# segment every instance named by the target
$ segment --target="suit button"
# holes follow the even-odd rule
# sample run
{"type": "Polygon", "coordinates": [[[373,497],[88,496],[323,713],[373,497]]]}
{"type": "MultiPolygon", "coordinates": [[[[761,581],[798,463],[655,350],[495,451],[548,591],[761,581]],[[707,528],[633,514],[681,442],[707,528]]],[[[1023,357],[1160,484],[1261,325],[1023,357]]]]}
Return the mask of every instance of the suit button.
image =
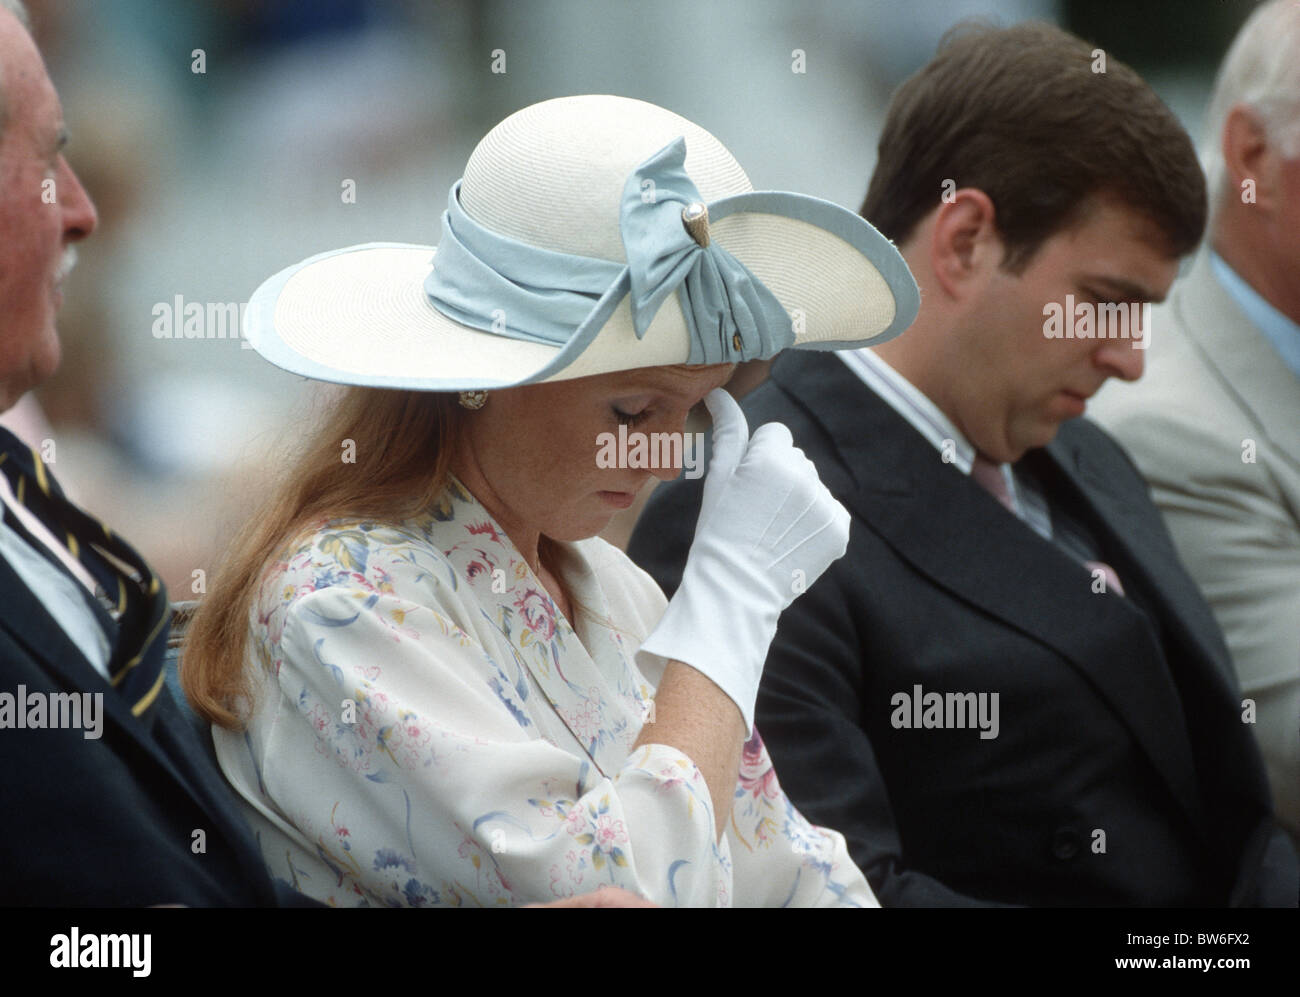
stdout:
{"type": "Polygon", "coordinates": [[[1079,833],[1071,828],[1059,828],[1054,832],[1051,842],[1051,852],[1058,860],[1067,861],[1073,859],[1079,854],[1081,847],[1081,839],[1079,833]]]}

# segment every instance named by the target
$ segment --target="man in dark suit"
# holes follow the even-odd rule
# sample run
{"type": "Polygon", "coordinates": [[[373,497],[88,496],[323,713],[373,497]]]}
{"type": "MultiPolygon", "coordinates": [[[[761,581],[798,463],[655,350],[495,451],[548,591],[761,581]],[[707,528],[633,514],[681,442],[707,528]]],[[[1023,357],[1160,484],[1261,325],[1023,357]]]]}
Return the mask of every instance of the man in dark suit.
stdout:
{"type": "MultiPolygon", "coordinates": [[[[783,421],[854,518],[848,553],[783,614],[766,666],[756,718],[789,796],[812,820],[840,830],[884,905],[1205,905],[1297,903],[1296,856],[1273,821],[1260,756],[1247,729],[1223,638],[1177,556],[1143,481],[1119,446],[1079,415],[1107,377],[1140,377],[1144,328],[1117,324],[1163,296],[1205,224],[1204,184],[1190,142],[1172,115],[1133,71],[1055,28],[1024,26],[961,33],[895,94],[880,143],[880,160],[861,213],[899,244],[923,292],[919,317],[900,338],[871,350],[782,357],[744,406],[751,423],[783,421]]],[[[688,551],[701,483],[679,480],[656,491],[629,546],[630,553],[671,592],[688,551]]]]}
{"type": "MultiPolygon", "coordinates": [[[[256,905],[305,902],[298,894],[271,881],[251,833],[192,728],[163,684],[168,615],[165,590],[130,547],[66,500],[36,453],[0,429],[0,740],[0,797],[7,811],[0,833],[0,906],[256,905]]],[[[60,283],[72,264],[68,249],[95,229],[95,209],[62,154],[65,137],[59,102],[16,0],[0,0],[0,410],[6,409],[56,368],[60,349],[55,325],[60,283]]]]}

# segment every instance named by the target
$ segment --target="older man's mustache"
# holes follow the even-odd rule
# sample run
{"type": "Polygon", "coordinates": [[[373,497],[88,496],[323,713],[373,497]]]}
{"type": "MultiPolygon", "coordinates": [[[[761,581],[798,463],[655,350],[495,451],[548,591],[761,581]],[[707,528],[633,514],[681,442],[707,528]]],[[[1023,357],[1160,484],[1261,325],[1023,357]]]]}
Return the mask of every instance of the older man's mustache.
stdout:
{"type": "Polygon", "coordinates": [[[76,247],[70,245],[64,251],[55,275],[56,283],[61,283],[71,272],[75,266],[77,261],[76,247]]]}

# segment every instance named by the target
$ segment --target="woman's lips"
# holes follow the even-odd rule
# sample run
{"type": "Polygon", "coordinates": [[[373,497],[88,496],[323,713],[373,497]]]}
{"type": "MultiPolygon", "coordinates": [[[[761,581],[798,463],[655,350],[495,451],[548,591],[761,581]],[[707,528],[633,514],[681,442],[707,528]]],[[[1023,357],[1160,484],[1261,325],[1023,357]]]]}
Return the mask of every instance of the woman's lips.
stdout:
{"type": "Polygon", "coordinates": [[[629,508],[635,500],[635,493],[627,492],[600,491],[599,494],[602,499],[616,508],[623,509],[629,508]]]}

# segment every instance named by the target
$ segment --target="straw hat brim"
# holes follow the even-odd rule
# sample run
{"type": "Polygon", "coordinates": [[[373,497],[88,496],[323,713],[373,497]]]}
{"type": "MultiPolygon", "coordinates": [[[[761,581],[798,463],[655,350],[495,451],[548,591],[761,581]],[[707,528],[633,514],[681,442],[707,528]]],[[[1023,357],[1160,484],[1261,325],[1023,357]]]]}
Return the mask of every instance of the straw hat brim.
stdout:
{"type": "MultiPolygon", "coordinates": [[[[687,326],[675,293],[667,297],[642,339],[634,333],[629,300],[612,289],[565,346],[524,341],[466,326],[440,313],[425,295],[424,282],[432,268],[435,246],[372,242],[316,255],[270,277],[253,294],[244,317],[244,336],[266,359],[287,370],[318,380],[397,389],[444,391],[505,387],[644,367],[687,363],[690,352],[687,326]]],[[[791,348],[838,349],[874,345],[897,336],[913,321],[919,306],[918,288],[896,248],[860,217],[827,201],[781,192],[749,192],[720,199],[709,206],[711,238],[733,255],[773,292],[791,316],[795,337],[791,348]]]]}

